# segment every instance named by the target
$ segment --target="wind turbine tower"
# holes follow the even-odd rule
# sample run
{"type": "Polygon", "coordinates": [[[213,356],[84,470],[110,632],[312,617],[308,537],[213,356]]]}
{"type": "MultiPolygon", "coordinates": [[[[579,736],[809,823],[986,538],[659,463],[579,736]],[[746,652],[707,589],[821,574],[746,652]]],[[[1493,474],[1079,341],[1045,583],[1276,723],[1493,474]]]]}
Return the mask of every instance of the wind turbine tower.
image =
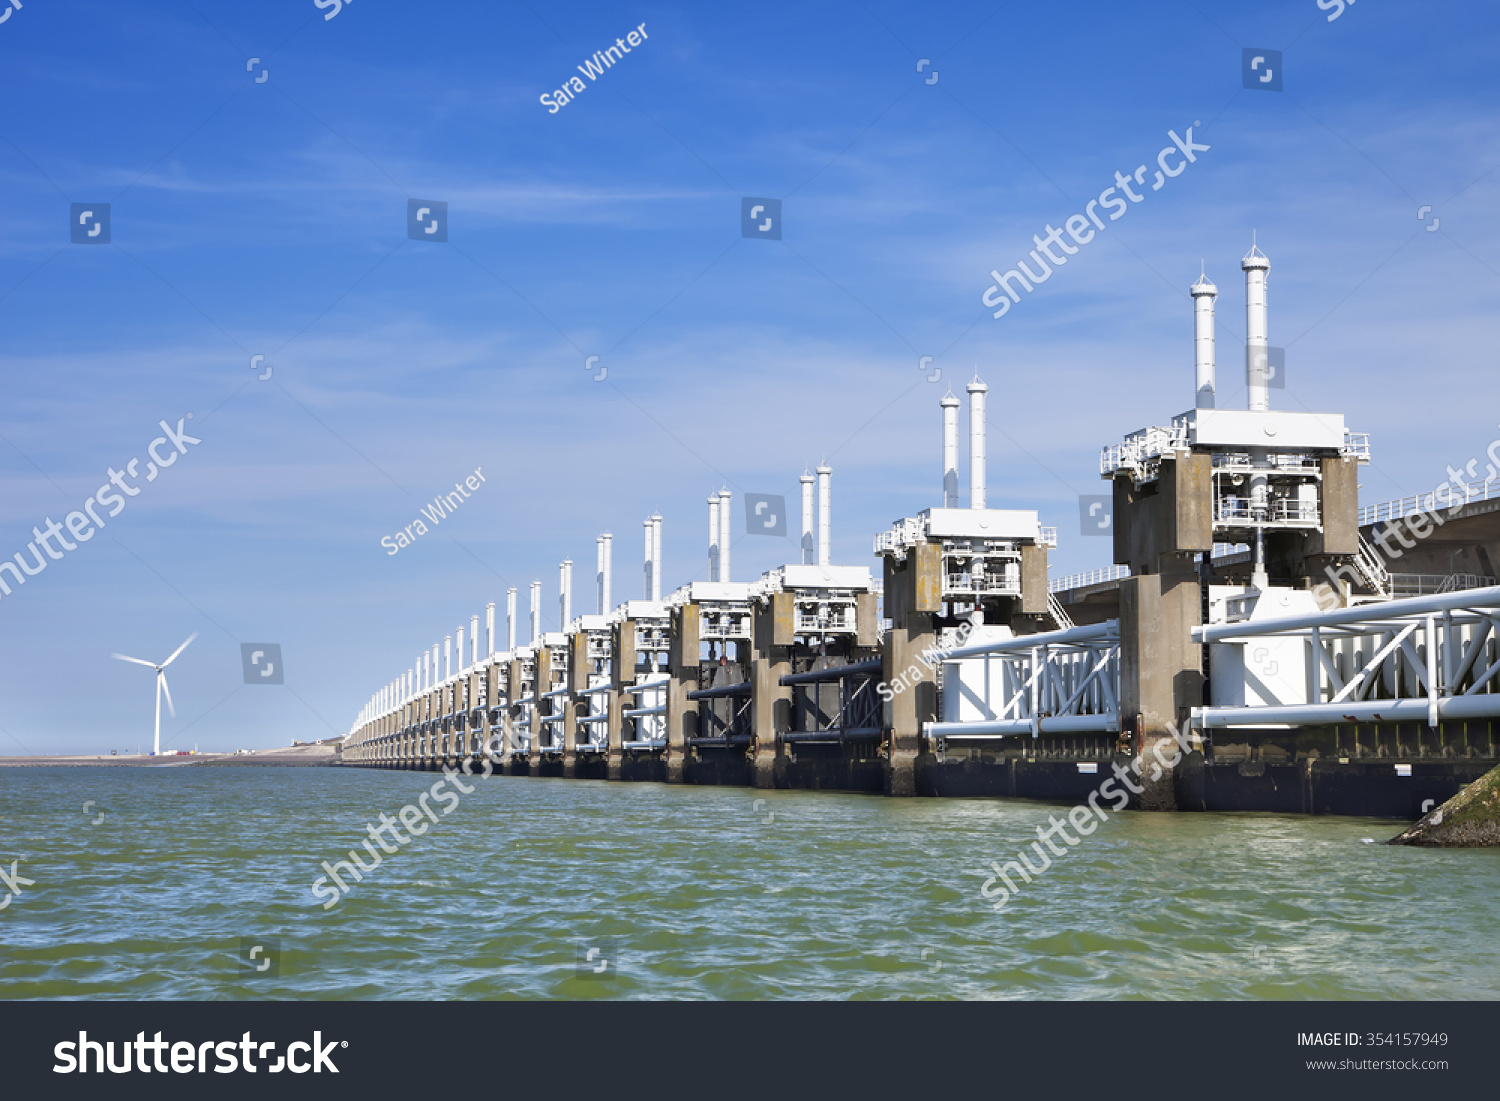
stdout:
{"type": "Polygon", "coordinates": [[[160,664],[116,653],[111,655],[113,658],[153,668],[156,673],[155,729],[152,756],[160,755],[160,716],[162,697],[165,695],[170,715],[175,718],[175,710],[165,676],[165,668],[170,665],[197,636],[195,631],[173,654],[160,664]]]}

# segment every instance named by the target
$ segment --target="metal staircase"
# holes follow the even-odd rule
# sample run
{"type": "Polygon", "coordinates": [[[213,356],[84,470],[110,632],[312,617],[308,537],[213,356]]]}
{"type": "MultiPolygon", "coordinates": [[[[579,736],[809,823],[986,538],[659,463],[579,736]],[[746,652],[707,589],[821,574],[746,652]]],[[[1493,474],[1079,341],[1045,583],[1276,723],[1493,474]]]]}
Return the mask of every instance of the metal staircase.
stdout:
{"type": "Polygon", "coordinates": [[[1060,630],[1072,630],[1075,625],[1054,593],[1048,593],[1048,611],[1060,630]]]}
{"type": "Polygon", "coordinates": [[[1379,596],[1389,598],[1392,594],[1390,574],[1373,547],[1361,534],[1359,538],[1359,551],[1353,559],[1354,566],[1372,592],[1379,596]]]}

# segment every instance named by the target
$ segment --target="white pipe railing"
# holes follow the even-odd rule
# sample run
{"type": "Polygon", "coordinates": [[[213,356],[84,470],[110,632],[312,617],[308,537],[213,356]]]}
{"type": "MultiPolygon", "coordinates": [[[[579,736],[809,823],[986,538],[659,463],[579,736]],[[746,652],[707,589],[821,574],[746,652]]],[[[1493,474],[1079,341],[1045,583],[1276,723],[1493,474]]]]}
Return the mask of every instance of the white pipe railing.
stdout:
{"type": "Polygon", "coordinates": [[[941,654],[944,667],[943,694],[954,693],[979,703],[986,717],[977,721],[942,721],[925,724],[924,733],[940,747],[949,740],[990,739],[1030,734],[1033,738],[1045,733],[1110,732],[1119,730],[1120,668],[1119,623],[1114,619],[1104,623],[953,648],[941,654]],[[962,670],[948,664],[972,657],[998,658],[998,670],[985,663],[979,686],[964,682],[962,670]]]}
{"type": "Polygon", "coordinates": [[[1048,587],[1050,593],[1062,592],[1125,578],[1131,576],[1129,566],[1117,564],[1089,571],[1072,574],[1050,580],[1048,587]]]}
{"type": "Polygon", "coordinates": [[[1286,645],[1289,640],[1305,640],[1305,673],[1291,679],[1306,687],[1291,687],[1291,700],[1272,698],[1248,705],[1193,708],[1192,721],[1201,728],[1286,724],[1424,721],[1435,728],[1441,720],[1500,717],[1495,637],[1500,628],[1500,585],[1454,593],[1377,602],[1327,612],[1193,628],[1193,641],[1253,646],[1258,643],[1286,645]]]}
{"type": "Polygon", "coordinates": [[[1191,631],[1193,642],[1210,643],[1260,635],[1301,635],[1316,629],[1352,627],[1368,630],[1404,627],[1412,616],[1473,608],[1500,608],[1500,586],[1438,595],[1378,602],[1305,615],[1193,627],[1191,631]]]}
{"type": "Polygon", "coordinates": [[[1431,513],[1441,509],[1455,509],[1470,503],[1500,498],[1500,475],[1494,475],[1482,482],[1464,483],[1460,486],[1450,483],[1437,490],[1361,507],[1358,512],[1358,524],[1364,526],[1387,520],[1396,520],[1424,513],[1431,513]]]}

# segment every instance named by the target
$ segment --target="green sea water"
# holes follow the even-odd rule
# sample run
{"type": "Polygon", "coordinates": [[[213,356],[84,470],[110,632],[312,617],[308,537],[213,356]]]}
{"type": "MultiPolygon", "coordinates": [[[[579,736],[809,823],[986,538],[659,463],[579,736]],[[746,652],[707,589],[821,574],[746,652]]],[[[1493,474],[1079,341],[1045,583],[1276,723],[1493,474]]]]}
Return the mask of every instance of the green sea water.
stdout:
{"type": "Polygon", "coordinates": [[[1197,814],[1120,814],[1072,847],[997,913],[980,888],[1062,808],[1020,801],[899,799],[863,795],[492,777],[466,781],[471,790],[421,802],[440,774],[325,768],[0,768],[0,871],[17,861],[18,890],[0,913],[0,997],[12,999],[485,998],[1434,999],[1500,998],[1500,850],[1418,850],[1381,845],[1402,823],[1366,819],[1197,814]],[[409,805],[428,831],[398,844],[330,909],[312,892],[323,862],[349,858],[375,823],[409,805]]]}

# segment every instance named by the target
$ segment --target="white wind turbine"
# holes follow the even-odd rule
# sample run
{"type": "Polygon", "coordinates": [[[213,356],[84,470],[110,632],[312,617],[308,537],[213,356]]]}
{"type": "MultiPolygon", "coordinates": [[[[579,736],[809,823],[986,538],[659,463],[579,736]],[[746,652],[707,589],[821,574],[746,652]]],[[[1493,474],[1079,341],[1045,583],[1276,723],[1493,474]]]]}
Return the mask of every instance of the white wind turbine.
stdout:
{"type": "Polygon", "coordinates": [[[155,731],[153,755],[160,755],[160,715],[162,696],[165,694],[170,714],[175,718],[175,710],[165,676],[165,668],[175,660],[198,635],[195,631],[176,651],[163,662],[158,664],[116,653],[111,655],[113,658],[142,665],[155,669],[157,675],[156,683],[155,731]]]}

